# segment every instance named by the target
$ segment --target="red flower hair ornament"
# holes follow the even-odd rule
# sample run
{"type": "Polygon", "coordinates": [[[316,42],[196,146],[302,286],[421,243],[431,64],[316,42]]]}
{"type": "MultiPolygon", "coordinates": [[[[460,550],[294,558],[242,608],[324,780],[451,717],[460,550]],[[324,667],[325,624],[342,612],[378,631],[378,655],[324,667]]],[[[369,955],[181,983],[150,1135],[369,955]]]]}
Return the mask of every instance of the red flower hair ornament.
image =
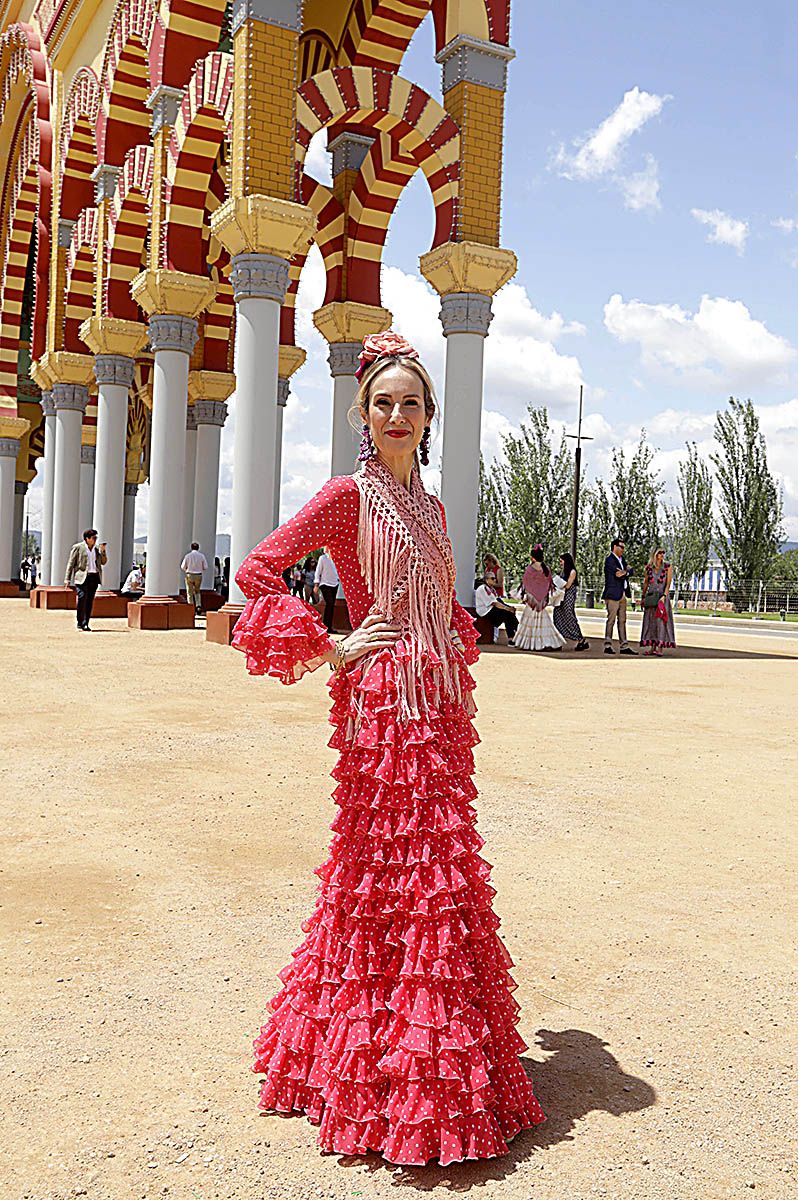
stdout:
{"type": "Polygon", "coordinates": [[[356,373],[356,380],[360,381],[364,373],[371,364],[380,359],[387,358],[398,358],[403,357],[418,360],[419,354],[406,339],[396,332],[390,329],[384,332],[368,336],[364,339],[363,348],[359,356],[360,365],[356,373]]]}

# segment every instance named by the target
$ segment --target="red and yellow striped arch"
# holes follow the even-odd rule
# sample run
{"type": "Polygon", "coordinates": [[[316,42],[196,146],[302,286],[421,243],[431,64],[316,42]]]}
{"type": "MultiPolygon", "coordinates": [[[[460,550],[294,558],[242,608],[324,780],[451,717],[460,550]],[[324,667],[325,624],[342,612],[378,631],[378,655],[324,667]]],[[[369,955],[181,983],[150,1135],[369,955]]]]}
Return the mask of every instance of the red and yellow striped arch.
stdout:
{"type": "Polygon", "coordinates": [[[403,190],[418,168],[415,158],[403,150],[401,142],[381,132],[364,161],[350,198],[349,208],[347,298],[361,303],[379,306],[381,302],[380,283],[381,261],[390,220],[403,190]]]}
{"type": "Polygon", "coordinates": [[[229,133],[232,116],[233,84],[233,64],[231,55],[214,52],[196,64],[187,87],[169,143],[168,152],[166,197],[167,201],[166,264],[169,268],[197,274],[202,273],[204,262],[203,251],[209,217],[206,204],[210,180],[218,157],[220,145],[229,133]]]}
{"type": "MultiPolygon", "coordinates": [[[[300,201],[310,207],[317,219],[318,232],[315,239],[323,258],[326,272],[326,290],[325,303],[339,296],[342,281],[345,250],[345,216],[343,208],[329,188],[307,175],[302,175],[300,201]]],[[[302,271],[307,259],[306,253],[295,255],[289,266],[289,285],[281,313],[281,344],[294,344],[295,334],[295,311],[297,294],[302,271]]]]}
{"type": "Polygon", "coordinates": [[[106,293],[104,304],[107,315],[128,320],[141,320],[140,310],[130,294],[130,282],[144,266],[149,225],[153,163],[152,148],[141,145],[128,152],[119,176],[111,205],[108,239],[108,267],[106,293]]]}
{"type": "Polygon", "coordinates": [[[73,230],[67,254],[66,273],[64,333],[64,350],[78,353],[87,353],[87,348],[78,334],[81,324],[93,315],[93,309],[96,263],[98,251],[98,216],[96,207],[92,206],[82,211],[73,230]]]}
{"type": "Polygon", "coordinates": [[[96,129],[100,106],[100,85],[95,73],[89,68],[81,68],[74,77],[66,102],[60,142],[61,172],[60,218],[75,221],[81,210],[93,202],[94,192],[91,176],[97,162],[96,129]]]}
{"type": "Polygon", "coordinates": [[[440,105],[422,89],[399,76],[365,67],[348,67],[323,72],[302,84],[297,97],[297,190],[301,184],[301,167],[312,136],[322,127],[339,124],[365,132],[385,132],[401,142],[403,153],[411,156],[424,173],[431,191],[435,212],[435,226],[432,247],[457,238],[457,211],[459,187],[460,134],[456,124],[440,105]]]}
{"type": "Polygon", "coordinates": [[[111,165],[120,165],[130,148],[149,140],[151,116],[146,107],[146,101],[152,89],[149,59],[152,36],[158,19],[152,0],[120,0],[114,13],[106,44],[106,51],[100,79],[101,103],[97,126],[97,149],[99,162],[111,165]]]}

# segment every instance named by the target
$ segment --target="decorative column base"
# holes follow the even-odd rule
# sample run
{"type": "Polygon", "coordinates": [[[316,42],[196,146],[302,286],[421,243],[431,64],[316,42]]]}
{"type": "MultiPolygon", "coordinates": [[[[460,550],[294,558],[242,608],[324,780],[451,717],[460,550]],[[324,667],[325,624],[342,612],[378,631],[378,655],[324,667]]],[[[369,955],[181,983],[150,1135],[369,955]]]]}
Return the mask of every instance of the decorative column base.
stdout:
{"type": "Polygon", "coordinates": [[[231,646],[235,626],[243,611],[243,605],[227,603],[216,612],[209,612],[206,619],[206,642],[231,646]]]}
{"type": "Polygon", "coordinates": [[[77,598],[74,589],[63,586],[51,585],[53,586],[39,586],[30,592],[30,607],[48,611],[67,610],[76,610],[77,598]]]}
{"type": "Polygon", "coordinates": [[[145,596],[140,601],[127,602],[128,627],[132,629],[146,630],[195,629],[195,607],[172,597],[145,596]]]}
{"type": "Polygon", "coordinates": [[[16,581],[9,581],[5,582],[0,582],[0,598],[8,598],[23,597],[27,596],[27,592],[23,588],[22,584],[16,581]]]}

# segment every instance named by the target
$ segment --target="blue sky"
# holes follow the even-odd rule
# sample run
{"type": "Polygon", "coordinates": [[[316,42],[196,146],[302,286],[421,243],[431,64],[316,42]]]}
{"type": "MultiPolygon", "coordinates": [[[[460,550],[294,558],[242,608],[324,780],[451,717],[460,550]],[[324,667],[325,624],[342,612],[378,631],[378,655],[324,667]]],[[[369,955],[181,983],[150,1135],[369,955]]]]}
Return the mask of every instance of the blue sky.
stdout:
{"type": "MultiPolygon", "coordinates": [[[[786,532],[798,539],[798,172],[798,76],[798,10],[782,2],[756,7],[731,3],[525,3],[515,0],[511,42],[518,58],[510,65],[505,148],[503,244],[519,254],[519,275],[495,300],[496,315],[486,349],[483,451],[489,459],[500,451],[502,435],[518,425],[527,404],[547,404],[554,422],[571,422],[581,381],[586,388],[589,470],[606,475],[612,445],[632,446],[645,425],[669,490],[688,438],[710,453],[714,414],[731,393],[755,400],[768,438],[772,464],[784,486],[786,532]]],[[[320,258],[310,257],[300,289],[298,340],[308,351],[308,363],[294,379],[286,417],[283,470],[282,516],[293,513],[328,476],[331,393],[324,345],[309,318],[324,296],[320,258]]],[[[425,182],[417,176],[401,199],[388,238],[383,276],[384,301],[441,381],[444,361],[436,297],[418,275],[418,256],[430,246],[433,210],[425,182]]],[[[441,97],[430,20],[415,35],[401,73],[441,97]]],[[[219,529],[230,528],[234,405],[224,434],[219,529]]],[[[316,138],[307,164],[320,178],[329,172],[323,134],[316,138]]],[[[136,532],[146,531],[147,495],[141,489],[136,532]]],[[[434,447],[430,483],[438,478],[434,447]]]]}

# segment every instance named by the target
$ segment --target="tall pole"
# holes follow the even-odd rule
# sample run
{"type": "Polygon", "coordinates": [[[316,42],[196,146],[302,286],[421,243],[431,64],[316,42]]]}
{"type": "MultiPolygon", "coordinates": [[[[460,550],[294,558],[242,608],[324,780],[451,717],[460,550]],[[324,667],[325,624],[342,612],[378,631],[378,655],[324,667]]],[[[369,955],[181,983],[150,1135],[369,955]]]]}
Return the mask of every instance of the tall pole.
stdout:
{"type": "MultiPolygon", "coordinates": [[[[571,557],[576,561],[578,534],[582,452],[583,385],[580,384],[578,425],[576,435],[571,434],[565,435],[576,440],[574,469],[575,467],[573,497],[571,541],[571,557]]],[[[585,440],[593,440],[590,438],[585,436],[585,440]]]]}

